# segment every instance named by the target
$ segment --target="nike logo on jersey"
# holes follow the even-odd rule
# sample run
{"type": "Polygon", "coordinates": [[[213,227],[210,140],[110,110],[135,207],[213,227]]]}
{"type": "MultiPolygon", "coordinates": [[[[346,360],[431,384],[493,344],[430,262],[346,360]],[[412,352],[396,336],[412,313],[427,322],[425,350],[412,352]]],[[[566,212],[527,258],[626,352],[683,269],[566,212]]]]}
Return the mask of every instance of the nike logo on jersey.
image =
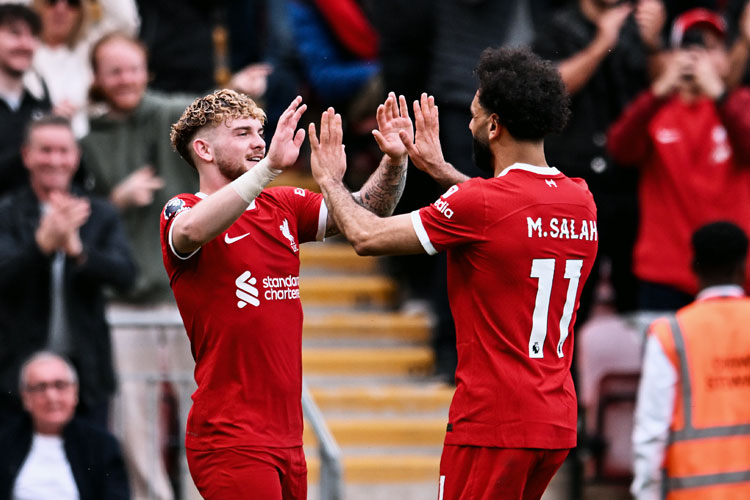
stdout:
{"type": "Polygon", "coordinates": [[[246,233],[242,235],[234,237],[230,237],[228,233],[226,233],[225,236],[225,241],[227,244],[231,244],[240,240],[244,238],[250,234],[251,233],[246,233]]]}
{"type": "Polygon", "coordinates": [[[553,187],[557,188],[557,184],[556,183],[553,179],[546,179],[545,182],[549,187],[553,187]]]}

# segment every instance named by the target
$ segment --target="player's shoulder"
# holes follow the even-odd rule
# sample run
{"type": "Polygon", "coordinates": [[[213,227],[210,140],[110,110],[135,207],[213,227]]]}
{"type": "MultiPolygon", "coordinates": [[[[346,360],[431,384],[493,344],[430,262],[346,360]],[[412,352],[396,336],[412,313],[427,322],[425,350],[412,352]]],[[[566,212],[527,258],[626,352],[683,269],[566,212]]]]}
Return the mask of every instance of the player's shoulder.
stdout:
{"type": "Polygon", "coordinates": [[[190,208],[200,201],[201,197],[195,194],[183,193],[173,197],[167,201],[162,211],[162,215],[164,220],[168,221],[173,218],[178,214],[190,208]]]}
{"type": "Polygon", "coordinates": [[[275,187],[265,188],[259,195],[257,200],[262,203],[267,203],[273,205],[298,205],[303,204],[320,196],[319,194],[300,187],[288,186],[273,186],[275,187]]]}

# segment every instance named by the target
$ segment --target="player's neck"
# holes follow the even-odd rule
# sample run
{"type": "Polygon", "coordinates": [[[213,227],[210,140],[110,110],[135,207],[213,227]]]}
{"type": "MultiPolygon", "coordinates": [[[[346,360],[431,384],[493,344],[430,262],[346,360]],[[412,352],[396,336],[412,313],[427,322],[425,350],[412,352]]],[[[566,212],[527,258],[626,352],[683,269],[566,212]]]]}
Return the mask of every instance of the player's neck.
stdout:
{"type": "Polygon", "coordinates": [[[202,168],[198,167],[199,177],[199,184],[200,192],[209,195],[217,191],[231,182],[225,177],[215,168],[202,168]]]}
{"type": "Polygon", "coordinates": [[[517,142],[515,141],[511,144],[505,145],[505,147],[500,146],[493,148],[494,168],[494,173],[496,177],[506,169],[514,164],[519,163],[543,167],[548,166],[544,153],[543,142],[517,142]]]}

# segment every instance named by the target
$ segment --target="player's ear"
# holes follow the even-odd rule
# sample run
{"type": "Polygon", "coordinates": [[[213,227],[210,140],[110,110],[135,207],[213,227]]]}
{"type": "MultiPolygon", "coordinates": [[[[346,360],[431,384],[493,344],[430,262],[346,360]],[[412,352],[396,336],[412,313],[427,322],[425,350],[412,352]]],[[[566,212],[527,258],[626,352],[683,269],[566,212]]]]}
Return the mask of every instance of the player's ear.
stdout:
{"type": "Polygon", "coordinates": [[[489,126],[488,135],[490,140],[497,138],[501,133],[503,128],[499,121],[497,114],[493,113],[490,117],[489,122],[489,126]]]}
{"type": "Polygon", "coordinates": [[[197,157],[204,161],[209,162],[213,161],[214,157],[213,147],[208,141],[203,138],[197,137],[191,143],[193,151],[197,157]]]}

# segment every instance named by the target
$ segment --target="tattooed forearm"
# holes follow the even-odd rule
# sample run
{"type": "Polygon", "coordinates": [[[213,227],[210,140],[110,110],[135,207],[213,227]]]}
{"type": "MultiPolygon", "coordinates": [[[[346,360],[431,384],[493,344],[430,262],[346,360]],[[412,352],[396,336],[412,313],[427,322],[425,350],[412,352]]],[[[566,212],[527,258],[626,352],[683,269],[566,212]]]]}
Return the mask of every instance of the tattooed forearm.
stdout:
{"type": "Polygon", "coordinates": [[[404,190],[406,180],[407,164],[406,157],[399,165],[392,165],[388,156],[384,155],[377,169],[365,183],[360,191],[355,194],[355,201],[375,214],[381,216],[388,216],[392,214],[404,190]]]}

